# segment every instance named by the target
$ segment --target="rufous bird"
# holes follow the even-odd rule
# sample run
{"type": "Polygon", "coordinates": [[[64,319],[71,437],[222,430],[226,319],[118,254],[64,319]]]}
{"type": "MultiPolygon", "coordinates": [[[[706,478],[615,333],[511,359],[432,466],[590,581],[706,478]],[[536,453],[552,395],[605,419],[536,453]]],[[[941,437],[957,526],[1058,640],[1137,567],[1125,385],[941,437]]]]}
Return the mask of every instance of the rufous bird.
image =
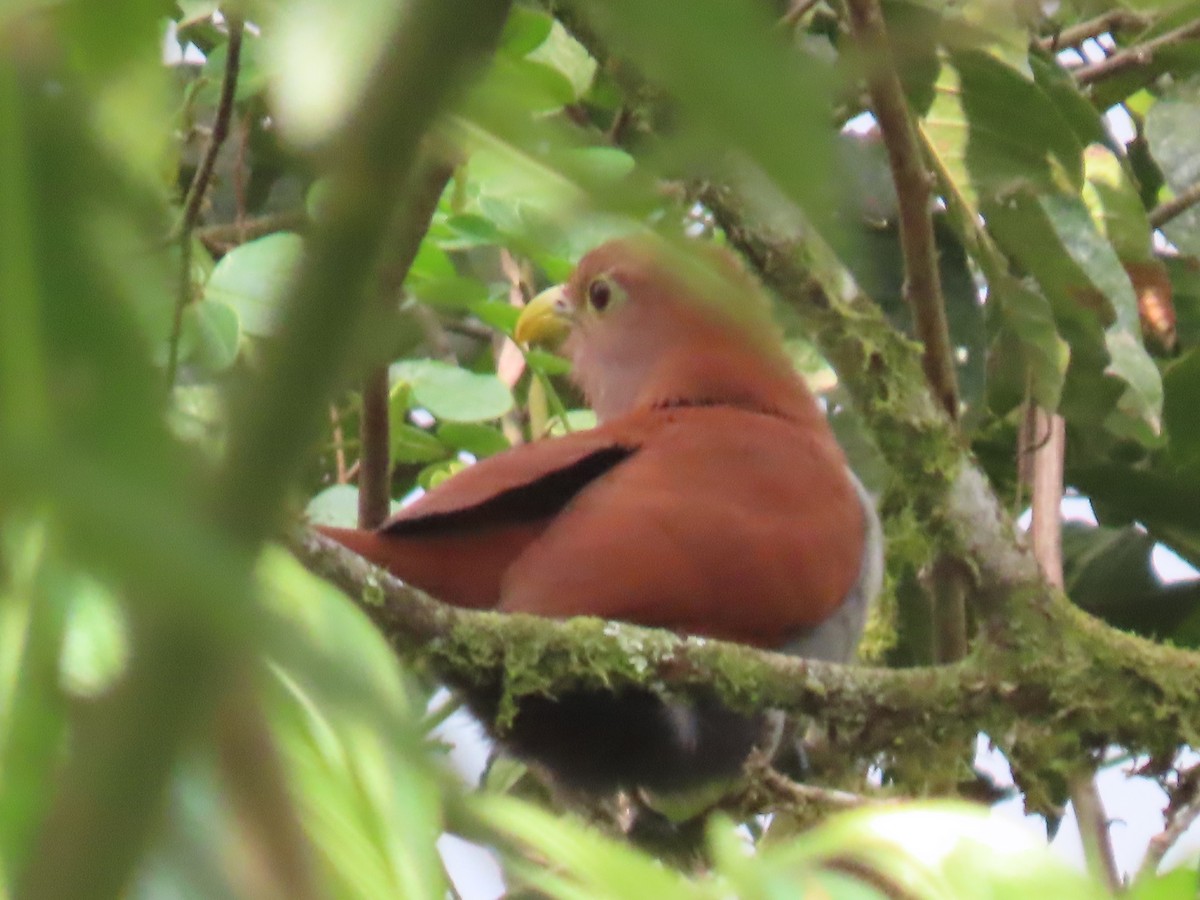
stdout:
{"type": "MultiPolygon", "coordinates": [[[[752,278],[724,251],[683,252],[647,237],[611,241],[585,255],[566,284],[542,293],[525,308],[514,331],[518,342],[563,335],[574,378],[600,422],[594,429],[529,443],[480,461],[440,484],[373,531],[321,527],[320,531],[409,583],[452,605],[554,617],[595,616],[833,661],[852,658],[870,601],[881,585],[882,534],[871,499],[851,471],[822,411],[785,353],[764,297],[752,278]]],[[[672,792],[734,775],[767,730],[764,716],[742,716],[713,701],[665,702],[649,691],[594,692],[524,700],[503,741],[516,754],[543,764],[571,785],[596,792],[628,787],[672,792]]],[[[468,697],[486,722],[495,711],[496,698],[468,697]]]]}

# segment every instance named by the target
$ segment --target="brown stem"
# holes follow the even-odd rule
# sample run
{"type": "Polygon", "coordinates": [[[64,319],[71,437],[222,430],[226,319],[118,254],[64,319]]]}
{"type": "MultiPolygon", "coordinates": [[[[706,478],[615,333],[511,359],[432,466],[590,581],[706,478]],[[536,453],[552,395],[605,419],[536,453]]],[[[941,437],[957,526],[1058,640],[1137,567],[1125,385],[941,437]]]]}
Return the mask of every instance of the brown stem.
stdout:
{"type": "Polygon", "coordinates": [[[304,231],[310,224],[306,213],[302,208],[245,219],[239,222],[215,224],[195,229],[194,234],[212,253],[223,254],[233,247],[266,235],[281,231],[304,231]]]}
{"type": "Polygon", "coordinates": [[[1064,48],[1075,47],[1090,39],[1106,34],[1145,27],[1149,20],[1144,16],[1126,9],[1115,9],[1101,14],[1093,18],[1058,31],[1037,41],[1037,45],[1041,50],[1052,53],[1064,48]]]}
{"type": "Polygon", "coordinates": [[[1093,772],[1073,778],[1069,792],[1075,813],[1085,857],[1089,870],[1103,879],[1109,890],[1115,894],[1122,888],[1123,884],[1115,859],[1109,827],[1109,822],[1096,786],[1093,772]]]}
{"type": "Polygon", "coordinates": [[[1193,184],[1172,198],[1158,205],[1148,213],[1148,219],[1152,228],[1159,228],[1200,202],[1200,182],[1193,184]]]}
{"type": "MultiPolygon", "coordinates": [[[[377,267],[375,291],[377,301],[385,316],[389,315],[402,294],[405,280],[427,231],[442,193],[455,168],[442,151],[427,146],[423,151],[410,183],[408,192],[389,229],[387,251],[377,267]]],[[[360,423],[361,446],[358,475],[358,519],[360,528],[375,528],[387,518],[390,505],[390,427],[388,419],[388,369],[385,363],[372,368],[365,377],[362,394],[362,413],[360,423]]]]}
{"type": "Polygon", "coordinates": [[[387,519],[390,506],[390,447],[388,366],[384,364],[372,368],[365,377],[362,389],[362,406],[360,420],[360,463],[358,483],[358,528],[375,529],[387,519]]]}
{"type": "Polygon", "coordinates": [[[1193,767],[1180,775],[1180,789],[1191,792],[1190,798],[1176,807],[1173,799],[1172,806],[1167,815],[1166,828],[1151,839],[1138,873],[1138,880],[1151,878],[1156,875],[1160,864],[1167,853],[1200,817],[1200,793],[1197,794],[1195,781],[1200,774],[1200,769],[1193,767]]]}
{"type": "Polygon", "coordinates": [[[336,480],[337,484],[346,484],[349,480],[346,465],[346,460],[344,436],[340,415],[336,404],[330,404],[330,420],[334,442],[334,449],[336,480]]]}
{"type": "Polygon", "coordinates": [[[878,0],[846,0],[854,36],[863,58],[868,61],[867,80],[873,110],[881,131],[898,197],[901,246],[905,264],[904,295],[913,315],[917,333],[924,345],[923,366],[930,389],[952,421],[958,417],[958,389],[941,285],[932,220],[931,176],[925,165],[903,89],[894,62],[878,0]]]}
{"type": "Polygon", "coordinates": [[[240,14],[225,11],[228,34],[227,57],[222,79],[219,100],[210,137],[186,196],[181,217],[173,236],[180,244],[180,280],[173,313],[172,330],[169,338],[166,378],[169,391],[176,383],[184,311],[192,299],[192,236],[202,203],[208,189],[219,153],[228,135],[239,71],[244,22],[240,14]]]}
{"type": "Polygon", "coordinates": [[[801,20],[820,0],[792,0],[787,10],[779,21],[779,25],[785,27],[793,26],[801,20]]]}
{"type": "Polygon", "coordinates": [[[1022,431],[1023,445],[1020,449],[1022,457],[1031,460],[1031,494],[1032,518],[1030,530],[1034,554],[1048,582],[1061,590],[1064,584],[1061,542],[1061,506],[1063,490],[1063,461],[1065,449],[1065,421],[1061,416],[1030,405],[1030,426],[1022,431]]]}
{"type": "Polygon", "coordinates": [[[1186,42],[1200,35],[1200,18],[1142,43],[1121,50],[1101,61],[1074,69],[1072,74],[1080,85],[1089,85],[1129,69],[1150,65],[1154,60],[1155,54],[1161,49],[1186,42]]]}

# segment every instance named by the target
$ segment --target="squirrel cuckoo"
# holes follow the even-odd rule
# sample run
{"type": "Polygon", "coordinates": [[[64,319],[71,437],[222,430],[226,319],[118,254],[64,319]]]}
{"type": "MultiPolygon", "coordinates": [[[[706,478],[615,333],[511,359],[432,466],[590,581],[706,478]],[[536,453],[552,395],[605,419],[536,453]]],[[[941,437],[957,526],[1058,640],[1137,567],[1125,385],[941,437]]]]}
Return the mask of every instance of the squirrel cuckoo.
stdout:
{"type": "MultiPolygon", "coordinates": [[[[328,528],[318,530],[419,588],[453,605],[556,617],[597,616],[835,661],[851,659],[883,570],[881,532],[872,502],[848,466],[821,410],[786,356],[763,295],[731,256],[681,251],[645,237],[608,242],[584,256],[566,285],[546,291],[525,307],[514,334],[522,342],[563,335],[574,377],[599,417],[597,428],[518,447],[479,462],[437,486],[374,531],[328,528]]],[[[596,792],[624,788],[678,791],[737,774],[750,749],[767,738],[767,717],[736,714],[713,700],[690,704],[664,701],[649,691],[579,691],[552,699],[527,697],[502,741],[518,755],[543,764],[569,785],[596,792]]],[[[467,701],[488,722],[499,698],[471,695],[467,701]]]]}

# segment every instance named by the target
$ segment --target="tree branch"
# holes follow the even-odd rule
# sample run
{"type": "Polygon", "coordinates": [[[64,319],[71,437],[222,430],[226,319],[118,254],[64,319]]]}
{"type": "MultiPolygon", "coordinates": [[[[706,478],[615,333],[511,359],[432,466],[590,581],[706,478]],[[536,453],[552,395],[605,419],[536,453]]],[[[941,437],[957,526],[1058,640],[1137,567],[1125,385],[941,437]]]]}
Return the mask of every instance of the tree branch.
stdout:
{"type": "Polygon", "coordinates": [[[358,528],[375,529],[387,519],[390,507],[391,491],[389,400],[389,377],[387,364],[381,364],[371,368],[364,379],[361,392],[360,435],[361,442],[358,481],[358,528]]]}
{"type": "Polygon", "coordinates": [[[227,137],[235,99],[244,29],[244,20],[239,12],[225,11],[228,34],[227,57],[222,79],[218,104],[209,140],[191,183],[183,205],[183,210],[172,237],[180,245],[180,277],[168,347],[166,374],[168,390],[172,389],[176,383],[184,311],[192,299],[192,235],[215,168],[216,160],[227,137]]]}
{"type": "Polygon", "coordinates": [[[347,591],[403,656],[431,669],[453,687],[501,691],[500,729],[521,696],[590,687],[614,690],[637,686],[684,699],[714,692],[731,708],[744,711],[772,708],[812,717],[836,736],[835,755],[848,766],[865,765],[884,754],[895,782],[915,792],[953,792],[955,764],[981,730],[1001,744],[1019,776],[1031,809],[1048,808],[1062,757],[1119,744],[1136,751],[1195,742],[1200,736],[1200,667],[1194,654],[1154,645],[1103,626],[1061,601],[1046,607],[1037,632],[1014,635],[1015,643],[984,643],[965,662],[945,667],[892,670],[831,664],[779,655],[719,641],[679,637],[663,631],[581,617],[564,622],[533,616],[463,610],[445,605],[410,588],[335,543],[300,528],[288,534],[288,545],[306,567],[347,591]]]}
{"type": "Polygon", "coordinates": [[[1181,774],[1177,792],[1172,798],[1171,808],[1167,811],[1167,823],[1163,831],[1152,838],[1149,844],[1138,874],[1138,879],[1152,878],[1157,872],[1160,864],[1167,853],[1200,817],[1200,791],[1197,787],[1197,780],[1200,776],[1200,767],[1193,767],[1181,774]]]}
{"type": "Polygon", "coordinates": [[[1172,198],[1158,205],[1147,214],[1150,225],[1154,228],[1159,228],[1200,202],[1200,182],[1193,184],[1172,198]]]}
{"type": "Polygon", "coordinates": [[[1157,37],[1121,50],[1103,60],[1074,69],[1072,73],[1079,85],[1089,85],[1127,70],[1152,65],[1156,53],[1165,48],[1183,43],[1200,36],[1200,18],[1163,34],[1157,37]]]}
{"type": "Polygon", "coordinates": [[[228,252],[230,248],[266,235],[281,231],[305,231],[310,224],[307,214],[303,209],[299,209],[269,214],[230,223],[219,223],[195,229],[193,233],[211,252],[218,254],[228,252]]]}
{"type": "Polygon", "coordinates": [[[1075,47],[1090,39],[1096,38],[1102,35],[1145,27],[1149,20],[1145,16],[1126,9],[1113,9],[1073,26],[1056,31],[1052,34],[1037,41],[1038,48],[1046,52],[1054,53],[1065,48],[1075,47]]]}
{"type": "Polygon", "coordinates": [[[1073,777],[1069,790],[1085,857],[1089,870],[1099,877],[1114,894],[1120,890],[1123,885],[1114,854],[1109,825],[1109,821],[1096,785],[1094,771],[1089,769],[1088,773],[1073,777]]]}
{"type": "Polygon", "coordinates": [[[932,225],[931,178],[925,164],[892,54],[878,0],[847,0],[853,34],[867,66],[866,76],[873,110],[881,131],[898,197],[900,235],[905,271],[903,294],[913,314],[916,331],[924,346],[923,365],[929,387],[952,420],[958,417],[958,390],[938,266],[936,242],[932,225]]]}

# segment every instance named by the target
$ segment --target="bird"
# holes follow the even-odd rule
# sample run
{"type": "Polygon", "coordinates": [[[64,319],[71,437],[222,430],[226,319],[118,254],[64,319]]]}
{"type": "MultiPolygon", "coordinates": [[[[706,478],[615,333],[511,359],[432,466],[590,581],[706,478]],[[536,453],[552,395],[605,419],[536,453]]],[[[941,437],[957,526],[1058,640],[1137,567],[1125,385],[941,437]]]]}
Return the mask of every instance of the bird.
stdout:
{"type": "MultiPolygon", "coordinates": [[[[583,256],[566,282],[545,290],[524,307],[513,333],[518,343],[558,343],[572,365],[571,376],[598,417],[596,427],[521,445],[479,461],[436,486],[373,530],[318,527],[319,531],[424,592],[455,606],[552,617],[593,616],[837,662],[852,660],[871,599],[881,590],[883,535],[871,497],[850,468],[818,403],[788,357],[763,289],[729,251],[692,241],[680,246],[650,234],[609,240],[583,256]]],[[[771,741],[771,717],[733,712],[712,695],[685,702],[638,690],[575,690],[556,697],[525,697],[499,741],[569,787],[596,794],[618,791],[678,792],[737,775],[751,751],[771,741]]],[[[500,697],[468,693],[468,703],[486,723],[495,715],[500,697]]]]}

